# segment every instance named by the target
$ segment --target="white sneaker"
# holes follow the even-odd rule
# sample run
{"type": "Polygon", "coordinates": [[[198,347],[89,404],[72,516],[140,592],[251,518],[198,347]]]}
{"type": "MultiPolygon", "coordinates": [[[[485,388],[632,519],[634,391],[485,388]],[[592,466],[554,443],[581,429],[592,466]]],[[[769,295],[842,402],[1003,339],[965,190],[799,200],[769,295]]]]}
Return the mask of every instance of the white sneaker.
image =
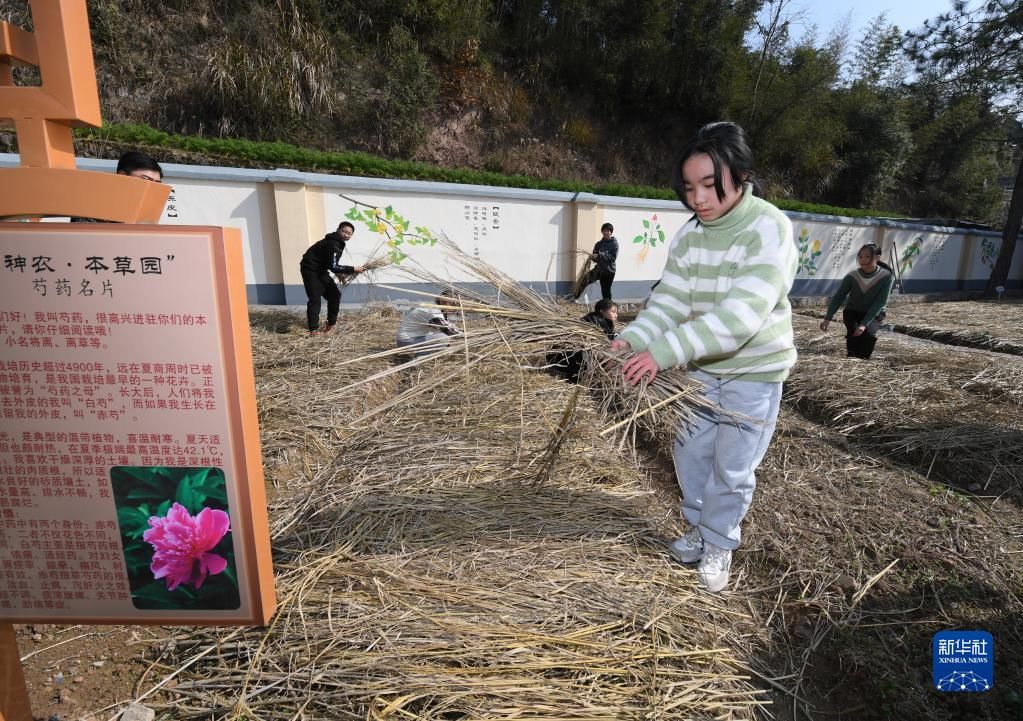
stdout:
{"type": "Polygon", "coordinates": [[[708,592],[717,593],[728,585],[732,551],[707,543],[704,553],[697,570],[698,578],[700,583],[708,592]]]}
{"type": "Polygon", "coordinates": [[[697,526],[691,526],[682,537],[675,540],[669,547],[669,553],[678,560],[683,563],[693,563],[699,561],[704,553],[704,542],[697,526]]]}

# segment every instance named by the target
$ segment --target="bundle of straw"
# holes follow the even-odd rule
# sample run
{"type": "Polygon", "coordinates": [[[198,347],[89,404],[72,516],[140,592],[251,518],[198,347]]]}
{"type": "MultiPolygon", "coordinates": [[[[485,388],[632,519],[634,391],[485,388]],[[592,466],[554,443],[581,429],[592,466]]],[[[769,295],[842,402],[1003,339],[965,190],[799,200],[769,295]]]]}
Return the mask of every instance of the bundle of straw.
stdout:
{"type": "Polygon", "coordinates": [[[366,281],[372,283],[376,272],[383,268],[387,267],[395,263],[390,257],[385,255],[371,258],[362,264],[364,269],[362,273],[345,275],[341,277],[342,288],[346,286],[358,278],[366,281]]]}
{"type": "MultiPolygon", "coordinates": [[[[547,296],[541,296],[480,259],[463,252],[445,236],[440,243],[448,255],[448,265],[492,290],[487,295],[414,266],[401,269],[416,280],[446,289],[457,302],[456,312],[463,332],[441,350],[389,368],[354,383],[353,388],[380,378],[451,358],[458,358],[462,367],[452,367],[444,383],[483,363],[504,362],[516,367],[540,369],[550,366],[550,358],[578,351],[583,357],[581,381],[600,401],[600,410],[615,420],[604,430],[604,434],[620,433],[621,442],[635,442],[639,429],[656,436],[670,435],[681,424],[690,422],[693,408],[707,406],[699,384],[688,377],[683,369],[661,370],[653,380],[632,388],[625,384],[620,368],[626,355],[611,351],[607,337],[594,325],[581,321],[573,304],[559,303],[547,296]]],[[[370,413],[410,402],[420,390],[417,385],[370,413]]],[[[404,355],[415,346],[379,353],[374,358],[404,355]]],[[[420,293],[426,298],[434,298],[436,293],[420,293]]]]}
{"type": "Polygon", "coordinates": [[[581,296],[590,282],[589,275],[594,266],[592,259],[592,254],[584,251],[577,251],[581,253],[585,253],[586,257],[582,267],[573,284],[571,292],[571,298],[573,299],[581,296]]]}

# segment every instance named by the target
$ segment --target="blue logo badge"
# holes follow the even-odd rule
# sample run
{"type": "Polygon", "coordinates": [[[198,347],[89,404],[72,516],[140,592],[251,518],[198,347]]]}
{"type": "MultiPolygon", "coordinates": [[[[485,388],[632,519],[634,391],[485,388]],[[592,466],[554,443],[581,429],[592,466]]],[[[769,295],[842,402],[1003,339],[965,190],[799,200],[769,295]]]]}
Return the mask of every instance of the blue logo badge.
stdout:
{"type": "Polygon", "coordinates": [[[932,641],[933,659],[933,682],[937,690],[944,692],[983,692],[991,689],[994,684],[994,642],[991,634],[984,631],[942,631],[935,634],[932,641]]]}

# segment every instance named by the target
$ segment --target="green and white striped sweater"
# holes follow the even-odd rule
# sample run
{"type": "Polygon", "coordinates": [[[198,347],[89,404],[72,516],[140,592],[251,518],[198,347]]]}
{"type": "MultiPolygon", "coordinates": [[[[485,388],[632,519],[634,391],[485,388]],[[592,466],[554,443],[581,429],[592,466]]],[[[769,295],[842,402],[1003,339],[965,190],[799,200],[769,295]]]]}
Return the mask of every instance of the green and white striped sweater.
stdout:
{"type": "Polygon", "coordinates": [[[635,321],[619,335],[637,352],[649,350],[660,369],[692,364],[710,374],[752,381],[783,382],[796,359],[788,294],[797,270],[797,255],[789,219],[773,205],[753,195],[751,185],[747,184],[740,202],[721,218],[708,222],[688,221],[673,239],[661,280],[635,321]]]}

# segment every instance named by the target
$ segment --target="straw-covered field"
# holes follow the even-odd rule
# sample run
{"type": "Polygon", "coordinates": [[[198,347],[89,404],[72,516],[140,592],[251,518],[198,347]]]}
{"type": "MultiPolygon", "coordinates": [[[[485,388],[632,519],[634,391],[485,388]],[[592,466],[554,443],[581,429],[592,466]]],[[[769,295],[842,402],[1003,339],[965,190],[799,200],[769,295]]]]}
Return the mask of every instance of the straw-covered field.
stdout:
{"type": "Polygon", "coordinates": [[[1023,492],[1023,424],[1021,388],[1023,361],[1010,356],[925,342],[895,334],[883,334],[872,362],[844,358],[842,332],[820,333],[816,319],[795,317],[800,359],[785,388],[786,415],[798,419],[794,428],[783,424],[765,465],[776,479],[781,471],[784,483],[763,486],[749,518],[751,534],[768,533],[765,545],[773,553],[780,537],[790,541],[776,562],[780,570],[801,556],[795,567],[844,567],[857,579],[890,562],[896,563],[858,605],[852,626],[832,625],[834,614],[823,610],[817,632],[827,632],[827,639],[813,650],[814,683],[842,708],[862,707],[842,718],[1018,718],[1022,712],[1023,658],[1019,649],[1023,634],[1023,492]],[[946,697],[930,689],[930,637],[944,629],[985,629],[994,634],[998,645],[996,690],[983,696],[946,697]],[[769,521],[772,505],[778,514],[792,514],[788,534],[769,521]],[[794,498],[793,486],[803,488],[794,498]]]}
{"type": "Polygon", "coordinates": [[[346,313],[333,333],[307,339],[301,319],[284,312],[252,312],[252,335],[279,604],[268,629],[172,629],[137,685],[137,696],[174,719],[1010,719],[1023,715],[1023,431],[1021,418],[1023,359],[885,334],[871,363],[844,358],[840,333],[821,334],[814,319],[796,316],[800,360],[788,383],[778,431],[758,476],[759,485],[726,593],[711,596],[697,589],[694,570],[668,560],[666,544],[680,529],[669,432],[699,399],[683,372],[664,373],[657,384],[637,391],[623,387],[601,332],[577,321],[579,306],[553,303],[462,257],[470,274],[500,289],[500,300],[461,292],[455,321],[468,331],[443,352],[419,361],[391,352],[398,314],[378,308],[346,313]],[[976,628],[993,632],[997,648],[995,689],[984,694],[941,694],[932,689],[930,639],[939,630],[976,628]],[[544,370],[554,353],[582,349],[585,369],[577,385],[544,370]]]}
{"type": "Polygon", "coordinates": [[[633,398],[617,381],[600,335],[572,321],[575,306],[558,306],[492,276],[503,303],[464,293],[460,313],[467,337],[430,361],[396,357],[388,350],[398,318],[376,310],[347,315],[338,333],[311,342],[298,323],[283,335],[272,317],[254,316],[254,338],[268,478],[277,492],[272,514],[281,608],[270,630],[202,631],[178,636],[172,688],[163,700],[176,717],[343,718],[941,718],[967,708],[977,718],[1006,718],[1023,687],[1019,595],[1023,586],[1019,392],[1023,363],[993,363],[991,355],[886,335],[874,363],[841,358],[841,336],[820,334],[813,320],[796,318],[802,360],[788,383],[780,428],[764,466],[731,591],[716,597],[698,591],[692,570],[668,561],[664,544],[679,530],[668,428],[677,422],[672,410],[698,401],[678,376],[633,398]],[[930,689],[930,636],[939,629],[990,629],[999,641],[999,689],[982,697],[943,696],[930,689]],[[540,369],[552,348],[585,347],[592,370],[575,386],[540,369]]]}
{"type": "Polygon", "coordinates": [[[890,312],[887,321],[899,333],[952,345],[985,349],[1017,355],[1023,355],[1023,300],[1012,298],[999,301],[994,300],[935,303],[919,303],[899,304],[890,312]]]}
{"type": "Polygon", "coordinates": [[[654,708],[672,717],[748,717],[761,697],[739,659],[750,642],[729,637],[732,619],[745,614],[719,598],[697,593],[689,570],[664,562],[662,542],[678,529],[651,492],[645,470],[598,435],[604,425],[580,387],[500,361],[467,369],[454,358],[410,368],[337,396],[354,366],[363,379],[392,366],[388,359],[340,365],[333,384],[324,374],[327,357],[340,362],[382,349],[377,344],[392,337],[396,320],[367,313],[348,315],[334,333],[312,346],[303,334],[261,329],[268,319],[254,317],[259,391],[269,479],[276,491],[272,520],[280,609],[269,630],[201,631],[176,639],[180,662],[215,647],[174,679],[175,715],[182,718],[241,715],[265,718],[643,718],[654,708]],[[413,398],[366,417],[366,405],[385,406],[402,387],[417,389],[413,398]]]}

